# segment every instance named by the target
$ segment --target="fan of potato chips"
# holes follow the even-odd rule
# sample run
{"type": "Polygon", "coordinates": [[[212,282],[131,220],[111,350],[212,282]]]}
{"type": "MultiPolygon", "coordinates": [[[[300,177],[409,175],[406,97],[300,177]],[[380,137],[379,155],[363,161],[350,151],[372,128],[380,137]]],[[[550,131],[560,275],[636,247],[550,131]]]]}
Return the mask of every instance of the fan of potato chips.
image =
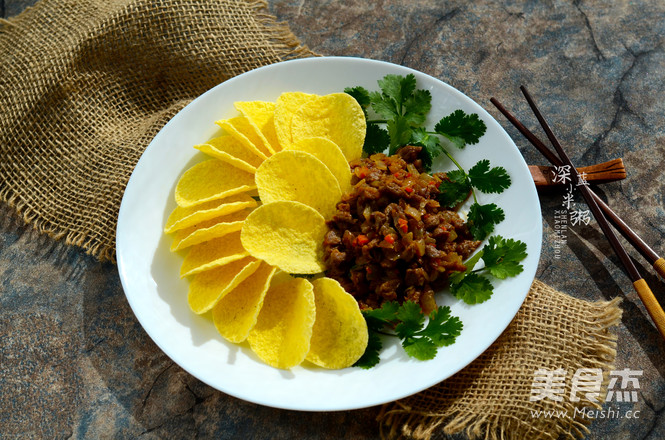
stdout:
{"type": "Polygon", "coordinates": [[[193,312],[200,314],[210,312],[213,323],[223,337],[233,343],[247,343],[260,359],[273,367],[289,369],[306,361],[327,368],[341,369],[351,366],[365,351],[368,340],[367,326],[356,301],[336,281],[323,276],[323,244],[327,220],[331,218],[343,193],[350,190],[351,173],[348,162],[361,156],[366,128],[363,110],[349,94],[337,93],[322,96],[297,92],[281,94],[276,102],[235,102],[239,116],[215,122],[226,134],[193,147],[210,157],[185,171],[175,189],[176,207],[167,220],[164,231],[173,235],[172,251],[185,251],[180,277],[189,277],[188,303],[193,312]]]}

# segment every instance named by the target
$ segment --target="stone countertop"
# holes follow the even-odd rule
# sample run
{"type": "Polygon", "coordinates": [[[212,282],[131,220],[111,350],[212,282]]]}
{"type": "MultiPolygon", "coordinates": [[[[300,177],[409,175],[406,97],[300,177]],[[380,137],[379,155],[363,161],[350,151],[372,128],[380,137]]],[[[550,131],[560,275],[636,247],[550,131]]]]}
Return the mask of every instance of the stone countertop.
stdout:
{"type": "MultiPolygon", "coordinates": [[[[622,156],[629,176],[624,181],[599,186],[599,192],[653,249],[665,253],[664,233],[665,223],[665,141],[661,127],[665,127],[665,3],[646,1],[449,1],[268,1],[270,12],[289,24],[294,34],[313,50],[326,55],[358,56],[389,61],[417,69],[449,83],[482,105],[505,127],[530,165],[546,163],[488,101],[494,95],[541,136],[536,123],[518,89],[523,84],[529,88],[576,164],[588,165],[622,156]]],[[[136,320],[124,296],[115,265],[100,263],[79,250],[38,235],[3,204],[0,209],[0,432],[9,437],[80,438],[278,438],[379,439],[375,418],[379,408],[334,413],[305,413],[273,409],[238,400],[205,385],[182,370],[155,346],[136,320]]],[[[556,211],[561,209],[562,193],[541,194],[543,218],[543,251],[536,278],[562,291],[584,300],[605,300],[623,296],[623,317],[620,325],[616,369],[642,370],[638,402],[621,404],[621,410],[639,411],[639,417],[595,419],[587,439],[665,439],[665,345],[649,320],[626,275],[597,226],[568,224],[564,243],[555,231],[556,211]]],[[[660,302],[665,305],[665,285],[632,247],[629,251],[660,302]]],[[[0,16],[7,18],[18,13],[33,1],[0,0],[0,16]]],[[[573,209],[587,209],[579,199],[573,209]]]]}

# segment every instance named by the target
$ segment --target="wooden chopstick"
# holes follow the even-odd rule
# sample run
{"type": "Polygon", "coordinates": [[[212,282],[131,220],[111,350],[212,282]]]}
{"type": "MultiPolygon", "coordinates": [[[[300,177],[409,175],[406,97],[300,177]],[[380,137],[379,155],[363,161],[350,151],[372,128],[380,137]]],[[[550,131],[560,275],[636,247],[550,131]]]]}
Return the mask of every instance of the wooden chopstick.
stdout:
{"type": "MultiPolygon", "coordinates": [[[[655,270],[661,277],[665,278],[665,258],[661,257],[610,208],[596,193],[590,190],[591,195],[607,217],[615,227],[638,252],[652,265],[655,270]]],[[[491,98],[490,101],[512,124],[537,149],[555,166],[559,166],[563,165],[562,161],[536,136],[527,128],[495,98],[491,98]]]]}
{"type": "MultiPolygon", "coordinates": [[[[578,173],[585,176],[585,180],[590,183],[605,183],[625,179],[627,175],[621,158],[585,167],[578,168],[578,173]]],[[[556,168],[553,166],[549,166],[529,165],[528,167],[537,189],[547,189],[565,186],[564,182],[555,180],[556,168]]]]}
{"type": "Polygon", "coordinates": [[[530,106],[540,123],[548,138],[558,154],[562,164],[569,166],[576,185],[579,189],[604,234],[627,271],[637,293],[647,310],[663,339],[665,339],[665,313],[646,282],[641,276],[628,254],[619,241],[605,216],[593,196],[588,186],[581,184],[581,179],[574,165],[565,152],[525,87],[521,86],[520,88],[530,106]]]}

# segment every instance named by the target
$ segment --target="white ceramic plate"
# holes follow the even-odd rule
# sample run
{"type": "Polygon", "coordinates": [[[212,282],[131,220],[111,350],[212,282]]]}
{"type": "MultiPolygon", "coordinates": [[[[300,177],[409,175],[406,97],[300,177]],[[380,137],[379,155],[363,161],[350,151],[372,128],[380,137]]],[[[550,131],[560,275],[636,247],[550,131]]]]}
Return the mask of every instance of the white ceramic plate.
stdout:
{"type": "MultiPolygon", "coordinates": [[[[508,325],[522,304],[534,277],[540,253],[542,229],[538,197],[527,166],[517,148],[502,127],[481,107],[456,89],[432,77],[407,68],[383,62],[354,58],[329,57],[288,61],[257,69],[224,82],[196,99],[173,118],[157,135],[141,157],[126,188],[119,214],[117,233],[117,257],[119,272],[128,301],[142,326],[159,347],[182,368],[210,386],[241,399],[278,408],[312,411],[347,410],[377,405],[413,394],[446,379],[467,365],[489,347],[508,325]],[[274,369],[260,362],[247,346],[229,344],[217,332],[208,315],[199,316],[190,311],[187,301],[188,282],[178,278],[182,257],[169,252],[171,239],[162,233],[166,218],[175,206],[174,188],[180,175],[203,156],[191,146],[206,141],[219,133],[213,121],[235,115],[233,101],[260,100],[274,101],[283,91],[299,91],[322,94],[343,91],[344,87],[359,85],[371,90],[377,90],[377,80],[388,74],[416,74],[419,87],[431,91],[434,104],[427,124],[430,128],[442,117],[459,108],[469,113],[478,113],[488,127],[479,144],[452,153],[467,170],[483,157],[507,169],[514,183],[501,195],[480,195],[480,203],[495,202],[505,210],[506,218],[496,229],[496,233],[526,242],[529,250],[522,275],[502,281],[494,281],[495,294],[484,304],[469,306],[443,292],[438,297],[439,304],[451,306],[453,314],[461,318],[465,327],[454,345],[440,349],[436,359],[422,362],[407,357],[394,337],[385,341],[380,364],[369,370],[354,368],[327,370],[311,366],[300,366],[290,371],[274,369]]],[[[451,169],[451,163],[435,162],[441,171],[451,169]]]]}

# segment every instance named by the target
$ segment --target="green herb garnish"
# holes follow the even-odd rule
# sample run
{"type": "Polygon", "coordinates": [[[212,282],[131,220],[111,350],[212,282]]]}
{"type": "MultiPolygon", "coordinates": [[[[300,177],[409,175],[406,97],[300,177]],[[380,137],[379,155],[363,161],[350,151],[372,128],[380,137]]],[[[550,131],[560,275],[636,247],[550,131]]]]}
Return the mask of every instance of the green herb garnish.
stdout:
{"type": "Polygon", "coordinates": [[[523,267],[520,263],[527,255],[525,243],[519,240],[507,239],[497,235],[489,237],[487,244],[471,258],[464,262],[467,268],[465,272],[452,275],[449,279],[452,294],[468,304],[476,304],[481,303],[489,299],[493,292],[493,286],[487,276],[487,274],[499,279],[515,276],[523,271],[523,267]],[[477,269],[474,268],[482,258],[484,266],[477,269]]]}
{"type": "Polygon", "coordinates": [[[428,360],[434,358],[439,347],[447,346],[453,343],[461,331],[463,326],[459,318],[451,316],[449,306],[441,306],[429,315],[429,319],[426,323],[420,305],[409,300],[400,305],[394,301],[385,303],[380,309],[363,311],[369,330],[369,343],[365,352],[355,365],[364,368],[371,368],[379,362],[379,353],[382,347],[380,334],[394,336],[400,338],[403,348],[408,355],[420,360],[428,360]]]}

